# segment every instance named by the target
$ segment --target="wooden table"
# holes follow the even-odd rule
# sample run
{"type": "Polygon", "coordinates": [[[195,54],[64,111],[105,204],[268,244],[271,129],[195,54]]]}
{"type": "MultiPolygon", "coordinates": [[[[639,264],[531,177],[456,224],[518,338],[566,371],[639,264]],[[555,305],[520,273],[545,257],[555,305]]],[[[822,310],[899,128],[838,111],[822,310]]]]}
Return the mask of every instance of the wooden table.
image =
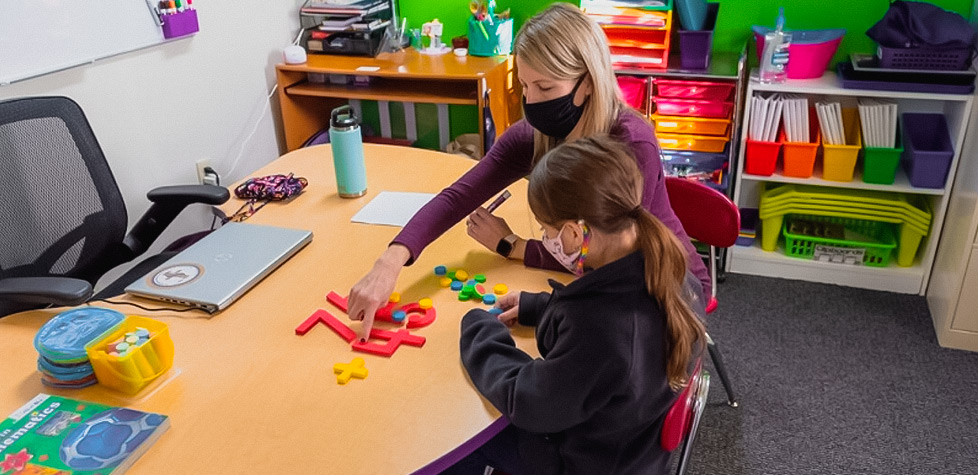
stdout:
{"type": "MultiPolygon", "coordinates": [[[[384,108],[388,102],[404,102],[407,121],[414,122],[414,103],[439,103],[442,148],[448,140],[448,104],[477,106],[480,138],[484,139],[482,126],[485,88],[491,89],[490,108],[495,124],[497,136],[521,117],[521,89],[515,77],[515,62],[512,56],[478,57],[473,56],[457,57],[451,53],[435,56],[421,54],[412,47],[397,53],[382,53],[373,58],[367,57],[309,54],[307,64],[277,64],[276,69],[282,120],[288,151],[295,150],[314,134],[328,125],[331,110],[351,99],[376,100],[384,108]],[[363,86],[330,83],[323,75],[369,76],[370,84],[363,86]],[[310,74],[324,78],[325,82],[310,82],[310,74]]],[[[381,134],[390,137],[390,117],[381,110],[381,134]]],[[[409,126],[406,131],[410,140],[414,128],[409,126]]]]}
{"type": "MultiPolygon", "coordinates": [[[[340,199],[336,192],[330,146],[312,147],[289,153],[254,174],[291,173],[309,178],[308,190],[291,202],[269,204],[246,222],[314,230],[313,242],[224,311],[209,318],[203,313],[142,313],[167,323],[176,346],[174,368],[132,398],[98,385],[80,390],[49,389],[41,384],[32,343],[35,333],[57,310],[30,311],[0,319],[0,357],[3,381],[0,391],[0,412],[5,416],[42,392],[170,415],[173,427],[133,465],[131,473],[284,473],[403,474],[419,470],[491,426],[500,414],[474,390],[459,361],[459,319],[468,309],[484,305],[458,302],[456,293],[439,286],[432,269],[438,264],[487,275],[489,284],[505,283],[512,289],[545,290],[547,277],[568,281],[569,275],[533,270],[489,252],[465,234],[464,224],[453,227],[401,273],[396,289],[407,303],[431,296],[437,310],[437,320],[430,326],[411,331],[428,338],[424,348],[401,347],[390,359],[352,351],[348,344],[323,325],[297,337],[293,329],[320,307],[348,322],[344,314],[326,302],[324,296],[330,289],[346,295],[400,228],[351,223],[350,218],[381,191],[438,192],[475,163],[465,158],[424,150],[366,144],[369,194],[359,199],[340,199]],[[369,377],[338,386],[331,366],[360,356],[366,360],[369,377]]],[[[509,188],[514,196],[495,212],[525,237],[537,229],[526,205],[526,183],[522,180],[509,188]]],[[[514,335],[520,347],[537,356],[531,328],[517,328],[514,335]]],[[[235,210],[241,202],[233,199],[224,209],[235,210]]],[[[122,312],[139,313],[134,307],[117,306],[122,312]]]]}

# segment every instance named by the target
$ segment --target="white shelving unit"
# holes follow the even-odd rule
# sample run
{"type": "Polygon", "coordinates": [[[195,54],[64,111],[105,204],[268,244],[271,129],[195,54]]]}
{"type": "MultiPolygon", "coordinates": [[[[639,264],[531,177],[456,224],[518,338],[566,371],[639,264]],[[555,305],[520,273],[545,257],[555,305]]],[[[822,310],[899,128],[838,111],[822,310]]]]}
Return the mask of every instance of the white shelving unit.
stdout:
{"type": "MultiPolygon", "coordinates": [[[[755,72],[748,83],[741,132],[734,188],[734,201],[740,208],[757,208],[761,194],[768,183],[795,183],[847,189],[857,189],[916,194],[926,197],[933,213],[930,231],[921,244],[912,267],[898,267],[893,257],[889,266],[884,268],[845,265],[805,260],[786,256],[780,248],[774,252],[763,251],[760,247],[760,235],[752,247],[734,246],[727,255],[727,271],[732,272],[827,283],[870,289],[922,295],[926,292],[949,202],[949,193],[956,174],[972,109],[973,95],[940,94],[844,89],[835,73],[827,71],[820,79],[790,80],[781,84],[762,84],[757,81],[755,72]],[[816,101],[829,100],[841,102],[843,107],[855,107],[858,99],[864,97],[888,99],[898,103],[898,112],[931,112],[944,114],[955,152],[945,186],[939,189],[912,187],[901,167],[898,171],[895,183],[891,185],[863,184],[861,175],[862,159],[856,167],[856,174],[852,182],[825,181],[821,177],[821,153],[812,178],[803,179],[782,176],[780,163],[773,176],[748,175],[743,171],[748,125],[750,121],[751,101],[756,94],[768,92],[802,94],[808,96],[810,105],[816,101]]],[[[967,160],[978,160],[975,156],[967,160]]]]}

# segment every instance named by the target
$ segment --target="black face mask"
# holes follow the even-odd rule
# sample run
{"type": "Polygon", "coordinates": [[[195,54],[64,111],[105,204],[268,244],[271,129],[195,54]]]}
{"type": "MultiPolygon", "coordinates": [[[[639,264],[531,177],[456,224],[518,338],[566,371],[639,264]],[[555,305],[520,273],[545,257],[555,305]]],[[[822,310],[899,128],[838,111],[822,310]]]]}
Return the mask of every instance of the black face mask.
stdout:
{"type": "Polygon", "coordinates": [[[565,138],[577,124],[581,117],[587,100],[579,106],[574,104],[573,99],[585,76],[581,76],[571,92],[564,96],[549,100],[533,103],[527,103],[524,95],[523,100],[523,110],[526,121],[537,130],[546,135],[561,139],[565,138]]]}

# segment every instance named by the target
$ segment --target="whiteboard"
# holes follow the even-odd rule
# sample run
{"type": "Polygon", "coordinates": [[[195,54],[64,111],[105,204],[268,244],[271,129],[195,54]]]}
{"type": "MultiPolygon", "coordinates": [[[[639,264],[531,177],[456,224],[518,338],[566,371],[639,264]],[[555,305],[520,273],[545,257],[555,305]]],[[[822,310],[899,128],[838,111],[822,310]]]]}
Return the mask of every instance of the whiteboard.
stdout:
{"type": "Polygon", "coordinates": [[[161,43],[164,39],[156,17],[146,0],[0,0],[0,85],[21,80],[91,62],[103,58],[161,43]]]}

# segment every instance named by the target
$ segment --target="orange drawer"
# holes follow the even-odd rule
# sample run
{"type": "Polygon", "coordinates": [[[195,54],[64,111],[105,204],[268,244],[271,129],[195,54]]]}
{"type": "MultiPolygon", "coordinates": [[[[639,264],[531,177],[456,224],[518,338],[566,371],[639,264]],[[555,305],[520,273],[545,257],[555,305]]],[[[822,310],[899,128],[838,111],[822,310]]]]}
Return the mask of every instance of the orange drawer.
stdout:
{"type": "Polygon", "coordinates": [[[663,133],[657,131],[656,136],[661,148],[673,150],[684,150],[717,153],[724,151],[729,138],[727,137],[663,133]]]}
{"type": "Polygon", "coordinates": [[[650,118],[655,124],[655,128],[656,132],[667,133],[673,133],[718,136],[729,136],[730,126],[730,119],[723,119],[661,115],[657,114],[653,114],[650,118]]]}

